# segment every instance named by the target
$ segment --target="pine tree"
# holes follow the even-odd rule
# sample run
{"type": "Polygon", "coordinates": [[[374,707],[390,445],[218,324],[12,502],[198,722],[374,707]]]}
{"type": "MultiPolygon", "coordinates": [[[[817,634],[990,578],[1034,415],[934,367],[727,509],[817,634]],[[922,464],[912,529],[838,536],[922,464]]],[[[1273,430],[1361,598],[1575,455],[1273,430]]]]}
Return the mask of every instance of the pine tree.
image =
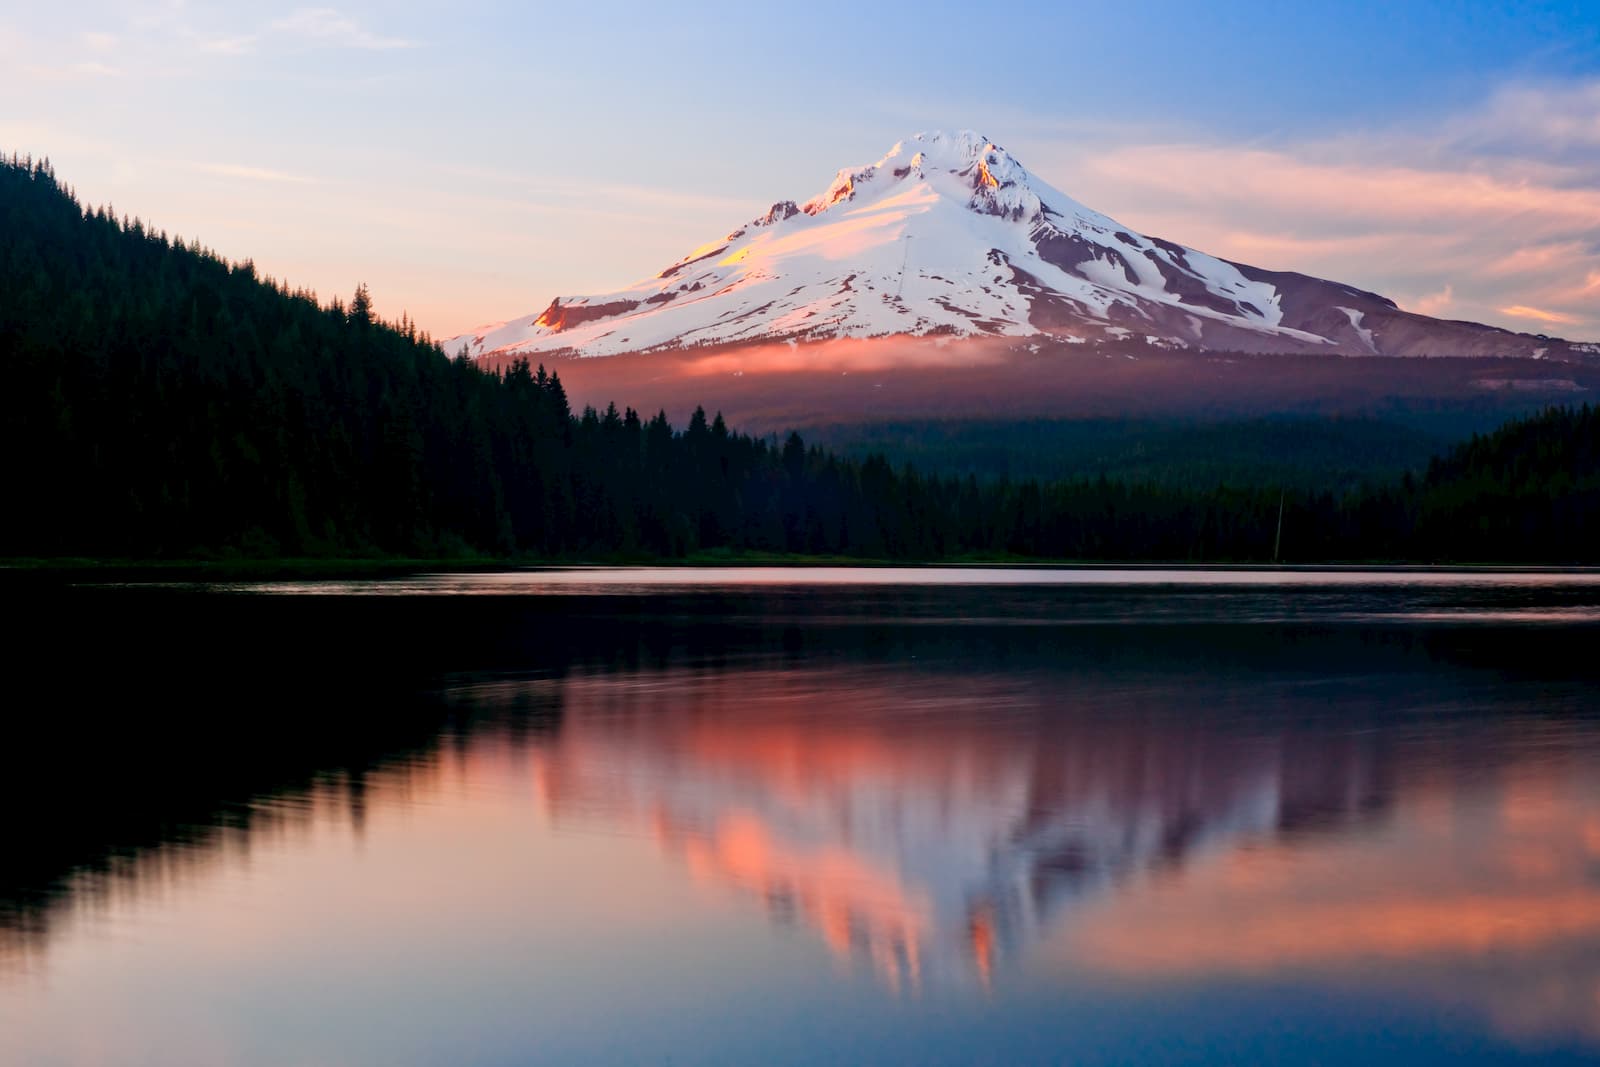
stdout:
{"type": "Polygon", "coordinates": [[[349,306],[348,318],[351,323],[360,327],[372,326],[373,320],[372,306],[369,289],[365,283],[360,283],[356,289],[349,306]]]}

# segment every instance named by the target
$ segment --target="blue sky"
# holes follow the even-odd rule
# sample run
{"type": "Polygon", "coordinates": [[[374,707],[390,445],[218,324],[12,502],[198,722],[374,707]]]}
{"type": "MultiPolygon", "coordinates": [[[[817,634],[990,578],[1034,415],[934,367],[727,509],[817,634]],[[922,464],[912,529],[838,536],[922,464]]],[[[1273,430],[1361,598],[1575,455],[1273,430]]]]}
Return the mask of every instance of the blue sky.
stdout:
{"type": "Polygon", "coordinates": [[[979,128],[1053,185],[1139,229],[1258,265],[1317,273],[1382,291],[1417,310],[1581,337],[1600,337],[1600,3],[1082,4],[861,3],[753,4],[343,3],[336,7],[92,2],[11,6],[0,18],[0,148],[48,155],[84,198],[113,205],[329,296],[368,281],[383,314],[406,310],[439,335],[540,308],[557,294],[613,290],[645,276],[781,198],[803,198],[823,189],[835,169],[872,161],[916,129],[979,128]]]}

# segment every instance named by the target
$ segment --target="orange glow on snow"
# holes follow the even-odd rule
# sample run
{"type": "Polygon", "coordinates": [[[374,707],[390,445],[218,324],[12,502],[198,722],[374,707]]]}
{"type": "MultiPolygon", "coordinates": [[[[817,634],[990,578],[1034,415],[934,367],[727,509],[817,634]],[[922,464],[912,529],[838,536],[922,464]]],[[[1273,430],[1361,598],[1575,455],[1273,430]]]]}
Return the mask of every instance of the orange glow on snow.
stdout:
{"type": "Polygon", "coordinates": [[[980,368],[1005,361],[1012,346],[1008,340],[964,339],[961,343],[944,345],[926,338],[892,336],[880,338],[813,341],[793,345],[782,343],[731,349],[686,358],[677,369],[687,377],[701,377],[752,374],[778,374],[809,373],[834,375],[911,368],[980,368]]]}

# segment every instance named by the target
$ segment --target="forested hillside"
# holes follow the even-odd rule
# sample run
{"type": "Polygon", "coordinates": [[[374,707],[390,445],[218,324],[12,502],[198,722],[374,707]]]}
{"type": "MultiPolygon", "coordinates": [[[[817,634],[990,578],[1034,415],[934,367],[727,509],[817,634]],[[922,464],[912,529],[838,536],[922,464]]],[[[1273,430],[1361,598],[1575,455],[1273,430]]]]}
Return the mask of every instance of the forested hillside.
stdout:
{"type": "Polygon", "coordinates": [[[1186,486],[1090,477],[1052,481],[927,477],[878,457],[847,461],[790,437],[781,443],[742,435],[700,412],[683,428],[625,409],[571,411],[558,375],[520,363],[501,376],[448,356],[409,322],[378,322],[365,289],[327,304],[102,207],[85,212],[44,162],[0,162],[0,350],[8,385],[0,394],[0,469],[7,509],[0,531],[0,556],[200,558],[222,554],[555,557],[674,556],[713,548],[930,560],[975,554],[1118,560],[1271,560],[1282,516],[1282,558],[1288,561],[1355,559],[1574,561],[1600,559],[1600,442],[1592,411],[1554,411],[1455,448],[1425,472],[1350,491],[1285,484],[1186,486]]]}
{"type": "Polygon", "coordinates": [[[977,419],[916,420],[821,424],[800,429],[807,439],[847,455],[881,454],[897,465],[909,463],[930,473],[976,475],[981,482],[998,479],[1051,481],[1085,475],[1185,490],[1212,488],[1220,484],[1278,486],[1308,491],[1357,489],[1365,483],[1396,480],[1408,471],[1420,475],[1432,457],[1475,430],[1500,424],[1511,412],[1457,429],[1432,432],[1395,419],[1306,415],[1212,419],[1179,418],[977,419]]]}
{"type": "Polygon", "coordinates": [[[1431,551],[1458,557],[1521,559],[1600,560],[1600,415],[1587,404],[1577,409],[1553,409],[1537,417],[1515,421],[1456,448],[1430,465],[1418,506],[1417,541],[1431,551]]]}

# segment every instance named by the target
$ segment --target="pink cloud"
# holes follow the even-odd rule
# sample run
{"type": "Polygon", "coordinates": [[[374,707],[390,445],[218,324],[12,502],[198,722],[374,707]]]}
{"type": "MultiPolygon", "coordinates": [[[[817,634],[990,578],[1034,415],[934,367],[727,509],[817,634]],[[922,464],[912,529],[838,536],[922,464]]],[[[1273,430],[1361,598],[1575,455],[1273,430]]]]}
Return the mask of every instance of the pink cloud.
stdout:
{"type": "Polygon", "coordinates": [[[1423,315],[1436,316],[1443,314],[1451,305],[1454,300],[1454,293],[1453,286],[1446,284],[1443,289],[1435,293],[1428,294],[1406,304],[1407,309],[1423,315]]]}
{"type": "Polygon", "coordinates": [[[1514,305],[1499,309],[1504,314],[1521,318],[1527,318],[1550,324],[1573,324],[1579,321],[1572,316],[1535,307],[1520,305],[1514,305]]]}
{"type": "Polygon", "coordinates": [[[1190,199],[1252,204],[1256,209],[1313,213],[1312,218],[1345,218],[1412,225],[1427,219],[1457,220],[1467,213],[1528,216],[1542,224],[1600,225],[1600,190],[1539,184],[1524,178],[1437,169],[1318,162],[1282,151],[1179,145],[1134,146],[1096,157],[1090,166],[1109,179],[1145,188],[1164,189],[1190,199]]]}
{"type": "Polygon", "coordinates": [[[1057,145],[1029,146],[1025,154],[1035,171],[1081,200],[1138,229],[1259,267],[1306,272],[1388,295],[1412,310],[1525,329],[1529,319],[1565,327],[1564,333],[1584,340],[1600,334],[1600,81],[1580,85],[1506,88],[1474,110],[1421,126],[1350,132],[1333,139],[1261,145],[1178,142],[1141,130],[1092,130],[1057,145]]]}

